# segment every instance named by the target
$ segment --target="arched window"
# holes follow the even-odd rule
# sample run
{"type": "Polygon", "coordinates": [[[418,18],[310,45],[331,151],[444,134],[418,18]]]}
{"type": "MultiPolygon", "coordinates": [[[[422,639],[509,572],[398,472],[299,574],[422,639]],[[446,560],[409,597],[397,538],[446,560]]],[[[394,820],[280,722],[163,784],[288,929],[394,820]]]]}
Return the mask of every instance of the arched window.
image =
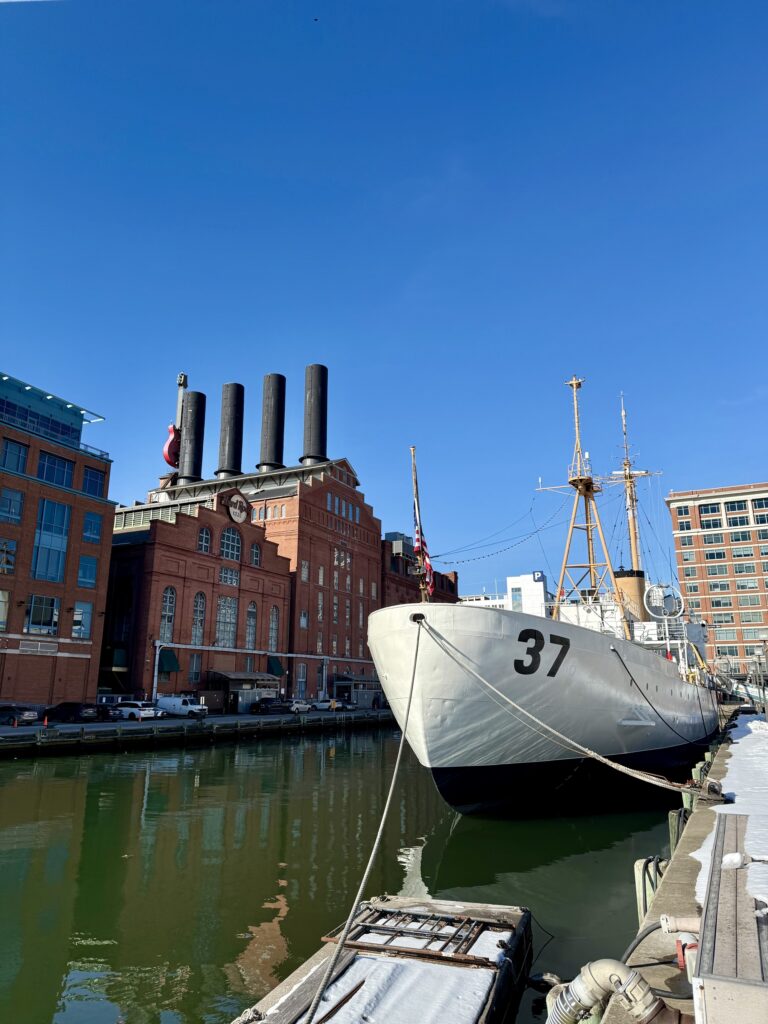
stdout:
{"type": "Polygon", "coordinates": [[[279,635],[279,611],[278,607],[273,605],[270,612],[269,625],[268,650],[274,652],[278,651],[279,635]]]}
{"type": "Polygon", "coordinates": [[[258,568],[261,564],[261,546],[257,543],[252,543],[250,550],[250,564],[258,568]]]}
{"type": "Polygon", "coordinates": [[[282,506],[281,504],[281,518],[286,518],[287,511],[286,506],[284,503],[282,506]]]}
{"type": "Polygon", "coordinates": [[[173,641],[173,628],[175,615],[176,601],[176,592],[175,588],[169,586],[164,589],[162,597],[162,602],[159,635],[159,641],[169,643],[173,641]]]}
{"type": "Polygon", "coordinates": [[[202,527],[199,532],[198,536],[197,551],[203,553],[210,553],[211,547],[211,533],[210,529],[206,527],[202,527]]]}
{"type": "Polygon", "coordinates": [[[221,557],[239,562],[241,557],[241,538],[239,532],[233,527],[229,527],[222,531],[220,546],[220,553],[221,557]]]}
{"type": "Polygon", "coordinates": [[[194,598],[193,607],[193,616],[191,640],[192,644],[202,646],[204,642],[204,632],[206,608],[206,595],[202,592],[197,592],[194,598]]]}
{"type": "Polygon", "coordinates": [[[247,608],[246,620],[245,647],[249,649],[256,649],[257,617],[257,607],[255,602],[250,602],[247,608]]]}
{"type": "Polygon", "coordinates": [[[216,629],[216,645],[220,647],[236,647],[237,609],[237,598],[233,597],[219,596],[217,606],[216,629]]]}

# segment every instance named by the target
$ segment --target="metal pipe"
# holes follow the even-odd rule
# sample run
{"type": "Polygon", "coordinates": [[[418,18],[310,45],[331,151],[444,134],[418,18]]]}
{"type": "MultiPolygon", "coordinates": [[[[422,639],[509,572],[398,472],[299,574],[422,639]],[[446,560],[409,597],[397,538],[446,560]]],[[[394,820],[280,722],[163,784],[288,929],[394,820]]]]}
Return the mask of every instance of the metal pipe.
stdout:
{"type": "Polygon", "coordinates": [[[262,424],[260,459],[258,470],[262,472],[283,468],[286,379],[282,374],[273,373],[265,375],[263,389],[262,424]]]}
{"type": "Polygon", "coordinates": [[[238,383],[225,383],[222,388],[221,421],[219,452],[219,467],[215,472],[216,477],[222,479],[241,475],[242,471],[243,424],[244,416],[244,386],[238,383]]]}
{"type": "Polygon", "coordinates": [[[327,461],[327,412],[328,368],[321,364],[313,364],[306,367],[305,376],[304,449],[304,453],[300,459],[302,465],[312,465],[327,461]]]}
{"type": "Polygon", "coordinates": [[[187,391],[184,397],[182,415],[178,483],[183,485],[201,480],[205,424],[206,396],[201,392],[187,391]]]}

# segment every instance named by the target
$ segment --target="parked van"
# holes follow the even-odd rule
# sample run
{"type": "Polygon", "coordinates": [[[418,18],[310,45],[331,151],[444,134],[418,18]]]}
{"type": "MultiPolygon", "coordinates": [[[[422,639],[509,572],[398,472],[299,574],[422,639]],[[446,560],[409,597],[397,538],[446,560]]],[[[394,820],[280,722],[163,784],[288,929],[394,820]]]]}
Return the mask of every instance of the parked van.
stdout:
{"type": "Polygon", "coordinates": [[[208,709],[206,705],[199,703],[197,699],[193,697],[173,696],[159,696],[156,701],[157,707],[168,715],[193,718],[202,718],[208,714],[208,709]]]}

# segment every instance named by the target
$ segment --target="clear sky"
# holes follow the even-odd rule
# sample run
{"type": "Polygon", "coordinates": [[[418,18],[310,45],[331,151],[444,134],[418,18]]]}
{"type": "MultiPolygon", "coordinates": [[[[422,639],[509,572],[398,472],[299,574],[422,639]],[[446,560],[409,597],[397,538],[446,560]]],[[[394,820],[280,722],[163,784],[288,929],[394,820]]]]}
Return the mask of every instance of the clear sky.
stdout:
{"type": "MultiPolygon", "coordinates": [[[[221,383],[246,384],[246,466],[258,462],[262,376],[277,371],[288,376],[286,462],[301,455],[303,367],[321,361],[330,369],[329,455],[349,457],[386,530],[412,530],[408,444],[417,444],[425,530],[433,555],[491,536],[489,545],[456,558],[493,553],[533,529],[530,513],[551,529],[509,550],[458,566],[463,592],[493,588],[506,574],[557,567],[563,535],[562,499],[535,488],[564,480],[572,446],[570,394],[562,383],[575,372],[588,380],[582,393],[585,441],[596,471],[608,472],[620,463],[619,392],[624,391],[639,464],[664,472],[643,488],[647,547],[669,544],[669,524],[661,499],[668,490],[766,480],[766,207],[768,7],[761,0],[72,0],[0,3],[0,364],[6,371],[106,415],[106,423],[86,428],[85,439],[113,456],[112,498],[125,503],[142,498],[165,468],[160,453],[175,406],[175,376],[182,369],[208,397],[205,472],[215,470],[221,383]]],[[[603,513],[617,556],[626,558],[614,492],[603,513]]]]}

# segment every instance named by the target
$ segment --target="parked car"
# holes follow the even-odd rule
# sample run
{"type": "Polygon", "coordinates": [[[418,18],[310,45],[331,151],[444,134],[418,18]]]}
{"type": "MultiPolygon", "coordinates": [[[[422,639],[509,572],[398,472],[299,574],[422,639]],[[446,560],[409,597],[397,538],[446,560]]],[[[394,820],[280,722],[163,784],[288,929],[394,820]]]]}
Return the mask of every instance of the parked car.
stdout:
{"type": "Polygon", "coordinates": [[[156,702],[158,710],[172,716],[195,718],[205,717],[208,713],[208,708],[194,697],[178,696],[160,696],[156,702]]]}
{"type": "Polygon", "coordinates": [[[281,714],[287,713],[291,710],[291,706],[286,702],[273,697],[263,697],[250,705],[250,714],[268,714],[272,713],[281,714]]]}
{"type": "Polygon", "coordinates": [[[334,702],[335,706],[332,710],[339,711],[354,711],[358,710],[358,706],[356,703],[346,700],[340,700],[338,699],[334,702]]]}
{"type": "Polygon", "coordinates": [[[122,716],[116,704],[97,704],[97,717],[99,721],[106,722],[118,720],[121,720],[122,716]]]}
{"type": "Polygon", "coordinates": [[[122,719],[137,720],[156,718],[156,711],[155,706],[151,702],[135,701],[124,701],[116,705],[122,719]]]}
{"type": "Polygon", "coordinates": [[[32,709],[12,704],[2,704],[0,707],[0,725],[12,726],[19,725],[32,725],[38,723],[38,712],[32,709]]]}
{"type": "Polygon", "coordinates": [[[290,711],[294,713],[308,713],[311,709],[311,705],[307,701],[299,699],[301,700],[294,700],[290,706],[290,711]]]}
{"type": "Polygon", "coordinates": [[[331,700],[326,699],[324,700],[317,700],[311,702],[311,710],[320,710],[322,711],[333,710],[335,702],[331,700]]]}
{"type": "Polygon", "coordinates": [[[42,717],[47,718],[49,722],[96,722],[99,717],[99,710],[96,704],[71,701],[67,701],[46,708],[42,713],[42,717]]]}

